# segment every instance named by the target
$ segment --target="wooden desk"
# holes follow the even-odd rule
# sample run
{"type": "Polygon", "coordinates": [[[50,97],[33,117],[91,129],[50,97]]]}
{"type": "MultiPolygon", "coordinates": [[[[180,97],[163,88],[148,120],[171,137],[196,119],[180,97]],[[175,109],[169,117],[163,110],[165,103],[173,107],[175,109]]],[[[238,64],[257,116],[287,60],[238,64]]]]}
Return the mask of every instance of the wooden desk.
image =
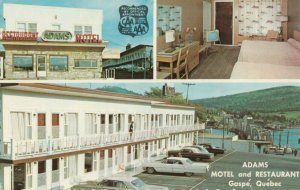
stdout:
{"type": "MultiPolygon", "coordinates": [[[[157,73],[160,72],[160,63],[166,63],[170,65],[170,69],[171,79],[173,79],[172,73],[173,67],[173,63],[178,60],[178,55],[180,48],[176,48],[176,50],[170,53],[166,53],[166,50],[168,49],[158,52],[157,55],[157,73]]],[[[189,44],[189,43],[184,46],[189,46],[188,64],[189,72],[193,70],[199,63],[199,57],[200,43],[197,41],[196,41],[189,44]]],[[[163,76],[161,75],[157,75],[157,78],[163,76]]]]}

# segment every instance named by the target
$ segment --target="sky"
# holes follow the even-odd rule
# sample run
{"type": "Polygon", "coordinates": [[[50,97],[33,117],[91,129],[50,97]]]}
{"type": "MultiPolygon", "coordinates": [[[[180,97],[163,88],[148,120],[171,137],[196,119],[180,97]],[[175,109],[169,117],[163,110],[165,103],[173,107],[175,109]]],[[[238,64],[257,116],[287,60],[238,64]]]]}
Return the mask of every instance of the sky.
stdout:
{"type": "Polygon", "coordinates": [[[95,9],[99,9],[103,10],[104,19],[103,28],[103,40],[109,41],[109,48],[117,48],[121,50],[121,52],[125,50],[125,46],[129,43],[133,46],[140,44],[146,44],[150,45],[153,44],[153,0],[92,0],[0,0],[1,4],[0,11],[0,27],[4,27],[3,14],[3,3],[26,4],[31,5],[54,6],[63,7],[82,8],[95,9]],[[122,35],[118,30],[118,24],[120,19],[119,8],[122,5],[126,5],[130,6],[135,5],[135,6],[144,5],[148,6],[148,21],[149,29],[148,33],[142,36],[137,36],[133,37],[126,35],[122,35]]]}
{"type": "MultiPolygon", "coordinates": [[[[253,83],[247,82],[249,83],[227,82],[198,82],[192,84],[196,84],[189,88],[189,100],[196,99],[200,99],[216,97],[246,92],[276,87],[283,86],[300,86],[300,83],[292,82],[280,82],[282,83],[274,82],[259,82],[253,83]]],[[[68,86],[72,86],[84,88],[93,88],[91,89],[100,88],[106,86],[118,86],[142,94],[147,91],[152,87],[161,87],[166,83],[150,82],[145,82],[141,83],[135,82],[129,82],[125,83],[77,83],[67,84],[68,86]]],[[[182,93],[186,97],[187,86],[182,83],[175,82],[170,85],[174,85],[176,92],[182,93]]]]}

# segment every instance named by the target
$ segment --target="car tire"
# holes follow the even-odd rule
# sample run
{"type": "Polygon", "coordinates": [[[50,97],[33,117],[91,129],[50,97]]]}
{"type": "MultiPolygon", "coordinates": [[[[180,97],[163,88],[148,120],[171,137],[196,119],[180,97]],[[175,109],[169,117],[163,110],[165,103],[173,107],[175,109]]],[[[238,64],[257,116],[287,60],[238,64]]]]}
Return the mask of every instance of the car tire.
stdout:
{"type": "Polygon", "coordinates": [[[155,169],[153,167],[149,167],[148,169],[147,167],[147,172],[148,174],[152,174],[155,173],[155,169]]]}
{"type": "Polygon", "coordinates": [[[196,159],[195,157],[195,161],[199,162],[200,160],[201,162],[201,158],[197,157],[196,159]]]}
{"type": "Polygon", "coordinates": [[[194,174],[190,172],[186,172],[185,175],[188,177],[190,177],[194,174]]]}

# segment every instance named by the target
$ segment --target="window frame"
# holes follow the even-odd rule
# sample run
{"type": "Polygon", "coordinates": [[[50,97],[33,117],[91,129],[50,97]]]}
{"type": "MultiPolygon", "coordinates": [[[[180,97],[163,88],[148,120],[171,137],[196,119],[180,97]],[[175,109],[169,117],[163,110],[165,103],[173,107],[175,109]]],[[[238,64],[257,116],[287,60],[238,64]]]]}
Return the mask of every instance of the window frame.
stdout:
{"type": "Polygon", "coordinates": [[[25,55],[21,54],[13,54],[12,57],[12,71],[15,72],[27,72],[34,71],[34,65],[33,67],[34,63],[34,55],[32,54],[25,55]],[[15,68],[15,58],[16,56],[29,57],[31,57],[32,63],[31,62],[32,66],[32,69],[24,70],[19,70],[15,68]]]}
{"type": "Polygon", "coordinates": [[[97,69],[98,67],[98,63],[97,59],[74,59],[74,68],[79,69],[97,69]],[[84,67],[76,66],[76,61],[79,61],[77,62],[82,61],[90,61],[91,65],[91,67],[84,67]],[[92,66],[92,61],[95,61],[96,65],[97,66],[92,66]]]}
{"type": "Polygon", "coordinates": [[[67,55],[49,55],[49,71],[52,72],[68,72],[69,70],[69,56],[67,55]],[[51,57],[66,57],[67,59],[67,66],[66,64],[67,68],[66,70],[53,70],[51,64],[51,57]]]}
{"type": "MultiPolygon", "coordinates": [[[[37,32],[37,23],[29,22],[31,23],[27,23],[27,26],[26,31],[28,32],[32,32],[33,33],[37,32]],[[29,31],[30,27],[28,26],[31,24],[35,25],[35,31],[29,31]]],[[[31,29],[32,29],[32,28],[31,27],[31,29]]]]}

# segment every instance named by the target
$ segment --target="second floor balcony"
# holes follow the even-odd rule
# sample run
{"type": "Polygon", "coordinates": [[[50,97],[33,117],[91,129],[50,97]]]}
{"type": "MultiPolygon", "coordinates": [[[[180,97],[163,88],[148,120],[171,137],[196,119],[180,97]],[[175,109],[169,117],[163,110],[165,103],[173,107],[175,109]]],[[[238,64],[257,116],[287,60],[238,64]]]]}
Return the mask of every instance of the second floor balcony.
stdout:
{"type": "Polygon", "coordinates": [[[110,134],[95,134],[80,136],[70,136],[58,138],[54,138],[30,140],[17,140],[11,139],[10,142],[4,142],[0,144],[0,152],[1,150],[0,159],[10,160],[27,159],[25,158],[59,154],[69,152],[73,152],[92,149],[104,148],[112,146],[124,145],[129,144],[158,139],[164,138],[168,138],[170,134],[192,131],[195,131],[205,129],[203,124],[198,125],[182,126],[177,126],[173,128],[169,127],[163,128],[157,128],[153,130],[143,130],[130,133],[131,132],[121,132],[110,134]]]}

